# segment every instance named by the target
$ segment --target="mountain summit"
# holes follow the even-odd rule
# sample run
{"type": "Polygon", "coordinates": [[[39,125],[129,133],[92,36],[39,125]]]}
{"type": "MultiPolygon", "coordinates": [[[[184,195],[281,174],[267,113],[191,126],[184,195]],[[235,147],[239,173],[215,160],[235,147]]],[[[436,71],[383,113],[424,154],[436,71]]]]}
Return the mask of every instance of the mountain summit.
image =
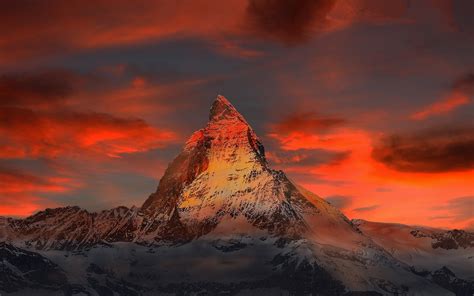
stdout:
{"type": "Polygon", "coordinates": [[[209,121],[216,121],[221,120],[225,118],[230,119],[236,119],[246,123],[245,119],[243,117],[229,101],[222,95],[218,95],[212,105],[211,105],[209,117],[209,121]]]}
{"type": "Polygon", "coordinates": [[[299,236],[310,230],[309,221],[318,215],[336,224],[343,225],[350,231],[352,228],[340,212],[321,199],[313,197],[311,202],[286,176],[283,172],[270,169],[265,156],[264,147],[252,128],[245,119],[225,97],[219,95],[211,106],[208,124],[193,134],[186,143],[183,150],[171,163],[160,181],[157,191],[149,197],[141,209],[146,213],[165,220],[179,219],[181,225],[191,237],[197,237],[211,231],[222,221],[229,223],[238,218],[246,221],[252,226],[278,235],[299,236]]]}

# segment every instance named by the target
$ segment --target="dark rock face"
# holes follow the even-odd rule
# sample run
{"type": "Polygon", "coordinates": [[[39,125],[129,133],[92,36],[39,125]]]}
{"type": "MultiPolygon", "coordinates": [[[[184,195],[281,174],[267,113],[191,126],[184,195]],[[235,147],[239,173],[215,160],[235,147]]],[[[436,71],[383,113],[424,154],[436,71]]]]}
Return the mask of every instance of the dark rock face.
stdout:
{"type": "Polygon", "coordinates": [[[313,293],[316,293],[320,295],[344,295],[346,291],[342,283],[336,280],[325,270],[316,264],[307,261],[299,262],[291,261],[291,257],[278,255],[273,259],[273,264],[280,266],[283,273],[275,275],[275,276],[271,279],[293,295],[309,295],[313,293]]]}
{"type": "Polygon", "coordinates": [[[213,242],[212,241],[212,246],[218,250],[222,251],[223,252],[234,252],[244,248],[248,245],[247,244],[235,239],[225,240],[218,239],[213,242]]]}
{"type": "Polygon", "coordinates": [[[92,263],[87,269],[87,281],[92,288],[97,294],[106,296],[123,295],[138,296],[143,294],[144,289],[139,286],[126,281],[122,279],[117,279],[112,271],[103,270],[100,266],[92,263]]]}
{"type": "Polygon", "coordinates": [[[444,267],[431,273],[430,276],[432,281],[444,288],[455,293],[458,296],[470,296],[474,295],[474,282],[458,278],[453,272],[446,267],[444,267]]]}
{"type": "Polygon", "coordinates": [[[418,275],[426,278],[449,291],[453,292],[458,296],[470,296],[474,295],[474,282],[463,279],[457,277],[455,273],[445,266],[439,269],[434,271],[422,270],[411,267],[412,272],[418,275]]]}
{"type": "Polygon", "coordinates": [[[247,295],[259,295],[258,289],[275,289],[281,293],[292,295],[317,295],[328,296],[369,295],[381,295],[381,294],[370,292],[355,292],[355,294],[348,292],[342,283],[336,280],[326,271],[320,267],[307,261],[297,262],[286,256],[280,256],[274,260],[273,264],[279,265],[279,271],[274,273],[263,279],[224,283],[219,282],[207,281],[188,283],[185,282],[162,285],[159,284],[154,288],[161,293],[170,293],[174,295],[236,295],[243,292],[250,293],[247,295]]]}
{"type": "Polygon", "coordinates": [[[435,249],[440,248],[448,250],[452,249],[465,248],[474,248],[474,233],[471,233],[461,230],[456,229],[443,232],[440,232],[429,234],[419,230],[414,230],[410,232],[414,237],[429,237],[433,239],[432,246],[435,249]]]}
{"type": "Polygon", "coordinates": [[[11,292],[20,290],[26,287],[35,287],[50,290],[60,290],[67,285],[67,278],[63,271],[54,263],[39,254],[18,248],[6,243],[0,243],[0,291],[11,292]]]}

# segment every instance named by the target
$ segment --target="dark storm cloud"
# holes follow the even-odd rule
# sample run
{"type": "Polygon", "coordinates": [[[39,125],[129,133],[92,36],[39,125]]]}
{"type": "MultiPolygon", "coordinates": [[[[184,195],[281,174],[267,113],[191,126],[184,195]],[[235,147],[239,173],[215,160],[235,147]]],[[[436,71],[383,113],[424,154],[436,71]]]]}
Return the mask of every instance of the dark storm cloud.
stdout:
{"type": "Polygon", "coordinates": [[[75,84],[79,78],[77,75],[69,71],[61,70],[46,70],[48,71],[23,73],[3,74],[0,78],[0,106],[16,106],[31,105],[35,106],[47,103],[60,102],[73,93],[75,84]]]}
{"type": "Polygon", "coordinates": [[[372,157],[376,160],[395,170],[407,172],[416,172],[435,173],[453,171],[460,171],[469,170],[474,168],[474,127],[468,127],[439,128],[435,128],[412,134],[396,134],[383,138],[380,143],[373,148],[372,157]]]}
{"type": "Polygon", "coordinates": [[[370,205],[372,206],[361,207],[353,209],[353,211],[358,212],[365,212],[372,211],[380,207],[378,206],[380,205],[370,205]]]}
{"type": "Polygon", "coordinates": [[[455,80],[455,81],[452,86],[453,90],[462,92],[470,95],[474,94],[474,73],[467,73],[455,80]]]}
{"type": "Polygon", "coordinates": [[[347,208],[351,203],[352,205],[352,200],[353,198],[349,196],[339,195],[332,195],[334,196],[329,196],[324,199],[334,206],[339,209],[343,209],[347,208]]]}
{"type": "Polygon", "coordinates": [[[335,0],[301,0],[297,1],[279,0],[249,0],[247,8],[247,21],[249,26],[255,33],[264,38],[274,39],[289,45],[293,45],[307,40],[314,25],[322,25],[326,20],[326,16],[336,2],[335,0]]]}

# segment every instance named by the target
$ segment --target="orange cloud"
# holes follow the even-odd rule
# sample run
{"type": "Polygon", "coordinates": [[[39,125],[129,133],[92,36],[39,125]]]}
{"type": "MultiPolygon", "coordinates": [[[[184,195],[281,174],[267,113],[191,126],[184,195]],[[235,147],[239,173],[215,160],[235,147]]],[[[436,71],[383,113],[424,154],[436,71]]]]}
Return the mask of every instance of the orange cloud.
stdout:
{"type": "Polygon", "coordinates": [[[416,120],[422,120],[432,116],[448,113],[454,110],[463,105],[469,104],[474,93],[474,74],[468,73],[456,80],[453,84],[451,88],[450,92],[446,97],[439,101],[434,103],[411,115],[411,119],[416,120]]]}
{"type": "Polygon", "coordinates": [[[121,0],[100,0],[92,2],[88,2],[73,0],[66,3],[57,0],[46,3],[41,2],[1,3],[0,16],[3,25],[0,30],[0,50],[3,54],[0,58],[0,62],[7,63],[16,57],[30,57],[127,44],[155,40],[177,34],[201,36],[216,36],[223,32],[231,33],[239,30],[239,23],[244,13],[246,3],[240,0],[218,1],[203,0],[167,1],[160,1],[143,0],[132,2],[121,0]],[[71,32],[74,32],[74,38],[71,38],[71,32]]]}
{"type": "Polygon", "coordinates": [[[322,149],[334,151],[346,151],[352,147],[356,147],[362,143],[366,143],[367,139],[366,133],[360,130],[345,128],[341,128],[336,131],[319,134],[317,133],[310,133],[297,131],[285,134],[271,133],[268,136],[279,141],[282,149],[287,150],[312,149],[322,149]]]}
{"type": "Polygon", "coordinates": [[[189,107],[189,101],[181,100],[170,100],[169,97],[188,97],[191,92],[196,88],[216,78],[179,79],[168,83],[163,83],[152,81],[145,77],[141,76],[134,76],[128,83],[119,85],[115,87],[106,87],[102,89],[79,93],[69,100],[69,108],[82,108],[86,107],[90,104],[94,104],[94,110],[102,110],[103,112],[112,113],[118,116],[123,117],[156,118],[156,116],[180,108],[189,107]]]}
{"type": "Polygon", "coordinates": [[[36,211],[45,207],[58,206],[53,202],[39,196],[44,193],[62,193],[67,192],[78,186],[77,182],[68,178],[58,177],[42,177],[31,175],[27,173],[19,171],[0,168],[0,216],[24,216],[29,215],[36,211]]]}
{"type": "Polygon", "coordinates": [[[278,123],[272,126],[273,131],[278,134],[292,132],[310,132],[319,133],[324,132],[332,128],[338,127],[346,123],[346,120],[342,119],[342,118],[318,116],[317,114],[310,112],[305,112],[303,113],[299,113],[293,114],[285,118],[278,123]]]}
{"type": "MultiPolygon", "coordinates": [[[[433,207],[451,201],[454,197],[474,195],[474,191],[468,180],[474,180],[474,171],[469,168],[463,171],[453,171],[449,169],[441,169],[436,172],[412,171],[392,169],[372,157],[373,141],[380,135],[364,130],[350,127],[346,124],[326,130],[311,129],[280,132],[272,131],[268,136],[277,141],[282,152],[272,152],[269,158],[277,168],[283,168],[298,183],[312,191],[334,202],[351,218],[361,218],[370,220],[414,224],[428,225],[436,227],[453,227],[462,228],[467,227],[471,220],[433,219],[434,215],[433,207]],[[339,162],[324,162],[324,154],[315,154],[317,158],[308,163],[290,155],[290,160],[298,160],[295,164],[273,156],[291,152],[304,156],[311,155],[310,151],[322,151],[333,153],[351,151],[339,162]]],[[[445,157],[431,159],[429,155],[419,160],[431,165],[444,166],[443,162],[450,163],[445,157]]],[[[443,207],[443,215],[454,216],[460,207],[443,207]]],[[[412,143],[413,148],[422,149],[426,139],[418,137],[420,141],[412,143]]],[[[470,162],[460,155],[458,165],[467,166],[470,162]]],[[[433,139],[439,144],[448,144],[438,139],[433,139]]],[[[464,139],[461,134],[458,139],[464,139]]],[[[406,155],[401,151],[401,155],[406,155]]]]}
{"type": "Polygon", "coordinates": [[[454,110],[463,105],[470,103],[470,98],[465,94],[456,92],[438,102],[436,102],[415,113],[411,115],[411,119],[416,120],[422,120],[432,116],[441,114],[448,113],[453,110],[454,110]]]}
{"type": "Polygon", "coordinates": [[[80,112],[65,111],[58,113],[37,112],[29,109],[12,107],[2,107],[0,111],[0,134],[2,139],[0,143],[0,158],[55,157],[66,154],[71,155],[89,154],[96,155],[106,155],[110,157],[118,157],[122,154],[131,153],[162,147],[175,139],[175,134],[170,131],[160,130],[150,126],[141,119],[125,119],[102,113],[80,112]]]}
{"type": "MultiPolygon", "coordinates": [[[[115,111],[119,104],[114,104],[114,99],[119,103],[122,99],[131,102],[143,97],[153,97],[157,92],[156,87],[149,86],[145,78],[139,76],[135,77],[125,91],[110,90],[110,87],[104,89],[102,94],[99,90],[88,91],[86,86],[81,92],[78,87],[91,84],[98,85],[91,77],[63,70],[51,70],[49,71],[4,75],[0,77],[0,158],[22,158],[55,157],[62,155],[72,155],[97,156],[104,155],[112,157],[163,147],[176,139],[176,134],[171,131],[150,126],[147,122],[136,117],[140,112],[130,113],[119,116],[100,112],[80,111],[93,104],[97,110],[102,103],[108,106],[107,110],[115,111]]],[[[133,111],[130,103],[128,112],[133,111]]]]}

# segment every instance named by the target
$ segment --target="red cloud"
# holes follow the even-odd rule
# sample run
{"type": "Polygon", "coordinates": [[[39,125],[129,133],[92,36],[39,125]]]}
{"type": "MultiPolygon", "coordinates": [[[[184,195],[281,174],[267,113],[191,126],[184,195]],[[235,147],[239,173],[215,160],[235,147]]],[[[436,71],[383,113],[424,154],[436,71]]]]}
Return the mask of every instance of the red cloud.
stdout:
{"type": "Polygon", "coordinates": [[[38,112],[30,109],[11,107],[2,107],[0,111],[0,134],[2,139],[0,143],[0,158],[53,157],[64,154],[75,155],[94,154],[118,157],[122,154],[138,152],[161,147],[175,139],[175,134],[169,131],[159,130],[150,126],[142,120],[118,118],[108,114],[65,111],[56,113],[38,112]]]}
{"type": "Polygon", "coordinates": [[[68,178],[56,177],[41,177],[32,175],[24,172],[2,168],[0,168],[0,197],[1,201],[0,208],[0,215],[15,216],[23,216],[32,214],[34,211],[51,206],[58,206],[53,202],[38,196],[43,193],[63,193],[71,190],[79,184],[68,178]]]}
{"type": "Polygon", "coordinates": [[[239,31],[239,20],[244,14],[246,2],[238,0],[218,1],[207,0],[163,1],[140,0],[131,2],[124,0],[99,0],[91,2],[73,0],[66,2],[54,0],[47,3],[38,1],[1,2],[0,7],[0,16],[2,23],[0,30],[0,50],[2,54],[0,62],[8,63],[15,57],[30,57],[127,44],[160,39],[175,34],[199,35],[205,37],[216,36],[221,32],[229,33],[239,31]],[[74,38],[70,38],[73,31],[74,38]]]}
{"type": "Polygon", "coordinates": [[[293,114],[285,118],[278,123],[272,126],[272,131],[279,134],[283,133],[300,132],[321,133],[333,128],[338,127],[346,123],[345,119],[333,117],[325,117],[319,116],[314,113],[310,112],[306,112],[304,113],[299,113],[293,114]]]}
{"type": "Polygon", "coordinates": [[[444,98],[439,101],[434,103],[411,115],[411,119],[416,120],[422,120],[432,116],[448,113],[454,110],[463,105],[469,104],[471,102],[471,98],[474,94],[474,74],[469,73],[459,78],[454,82],[448,95],[444,98]]]}
{"type": "Polygon", "coordinates": [[[465,94],[457,92],[454,92],[449,96],[439,101],[434,103],[415,113],[411,115],[411,119],[416,120],[422,120],[432,116],[450,112],[450,111],[454,110],[463,105],[470,103],[469,97],[465,94]]]}
{"type": "Polygon", "coordinates": [[[174,140],[176,136],[173,132],[150,126],[143,120],[133,117],[118,116],[106,113],[82,111],[80,105],[86,105],[95,104],[96,109],[103,104],[108,105],[108,110],[117,108],[115,103],[121,100],[123,95],[128,101],[145,96],[149,97],[156,93],[155,88],[146,87],[146,81],[140,77],[136,77],[132,82],[132,86],[126,89],[125,93],[109,90],[103,94],[97,91],[89,92],[87,90],[79,91],[75,88],[81,85],[98,84],[95,79],[69,71],[59,70],[4,75],[0,77],[0,158],[19,158],[56,157],[62,155],[106,155],[112,157],[118,157],[122,154],[144,151],[164,146],[174,140]],[[114,102],[111,97],[115,98],[114,102]]]}

